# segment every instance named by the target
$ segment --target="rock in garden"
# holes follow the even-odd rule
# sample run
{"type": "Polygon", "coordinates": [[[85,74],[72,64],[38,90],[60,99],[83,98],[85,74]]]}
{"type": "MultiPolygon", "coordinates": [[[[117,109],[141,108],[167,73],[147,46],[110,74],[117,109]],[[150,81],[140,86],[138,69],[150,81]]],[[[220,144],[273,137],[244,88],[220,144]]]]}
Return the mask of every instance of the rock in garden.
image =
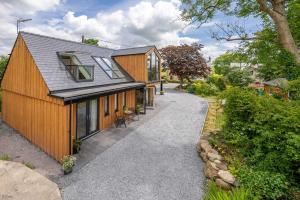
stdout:
{"type": "Polygon", "coordinates": [[[217,178],[215,181],[217,186],[221,187],[222,188],[227,190],[231,188],[230,184],[227,183],[222,180],[223,179],[217,178]]]}
{"type": "Polygon", "coordinates": [[[212,179],[218,176],[218,171],[211,166],[210,164],[206,164],[204,170],[205,176],[208,178],[212,179]]]}
{"type": "Polygon", "coordinates": [[[200,146],[203,151],[207,153],[208,151],[212,149],[212,148],[208,141],[206,140],[200,140],[200,146]]]}
{"type": "Polygon", "coordinates": [[[210,149],[206,152],[209,153],[218,154],[218,152],[214,149],[210,149]]]}
{"type": "Polygon", "coordinates": [[[227,168],[226,164],[221,162],[222,161],[216,160],[213,162],[215,163],[217,168],[220,170],[225,170],[223,171],[227,170],[227,168]],[[219,161],[220,162],[215,162],[215,161],[219,161]]]}
{"type": "Polygon", "coordinates": [[[208,159],[207,158],[206,154],[203,152],[201,152],[200,155],[203,161],[206,162],[207,162],[208,159]]]}
{"type": "Polygon", "coordinates": [[[228,183],[233,184],[235,183],[235,178],[229,171],[219,170],[218,175],[222,180],[228,183]]]}
{"type": "Polygon", "coordinates": [[[207,165],[211,165],[209,166],[211,167],[218,171],[219,169],[214,162],[208,161],[207,160],[207,165]]]}
{"type": "Polygon", "coordinates": [[[219,154],[211,153],[207,153],[207,155],[208,159],[212,161],[217,160],[222,160],[222,158],[219,154]]]}

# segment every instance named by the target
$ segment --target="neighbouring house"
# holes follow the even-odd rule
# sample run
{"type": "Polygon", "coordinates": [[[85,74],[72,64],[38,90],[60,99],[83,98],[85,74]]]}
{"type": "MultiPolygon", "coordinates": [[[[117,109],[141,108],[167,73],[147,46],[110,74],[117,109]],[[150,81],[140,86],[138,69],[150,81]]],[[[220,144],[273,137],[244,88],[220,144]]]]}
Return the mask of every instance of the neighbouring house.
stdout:
{"type": "Polygon", "coordinates": [[[73,139],[84,139],[110,126],[115,122],[116,116],[123,114],[123,106],[134,109],[139,103],[146,112],[145,106],[153,106],[155,85],[160,82],[160,75],[161,57],[155,46],[149,46],[116,50],[50,37],[24,32],[19,32],[1,83],[2,93],[2,119],[26,138],[58,161],[65,155],[72,154],[73,139]]]}
{"type": "Polygon", "coordinates": [[[288,92],[287,92],[283,90],[288,87],[288,83],[287,79],[283,78],[276,78],[278,79],[271,80],[263,83],[264,85],[264,90],[265,94],[270,95],[275,95],[287,101],[289,97],[288,92]]]}

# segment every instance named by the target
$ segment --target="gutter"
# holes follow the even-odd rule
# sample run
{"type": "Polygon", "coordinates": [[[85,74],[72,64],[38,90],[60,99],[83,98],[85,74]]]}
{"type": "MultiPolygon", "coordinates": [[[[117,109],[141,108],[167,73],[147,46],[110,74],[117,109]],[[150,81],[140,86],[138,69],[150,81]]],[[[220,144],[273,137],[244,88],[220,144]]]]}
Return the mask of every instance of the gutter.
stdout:
{"type": "Polygon", "coordinates": [[[64,103],[67,104],[72,103],[74,101],[79,101],[83,99],[92,98],[90,97],[104,96],[116,93],[117,92],[121,92],[126,91],[130,89],[135,89],[144,88],[145,86],[145,84],[141,85],[138,85],[133,87],[131,86],[126,87],[122,88],[114,89],[107,91],[103,91],[91,93],[80,95],[69,97],[62,97],[55,94],[49,94],[49,96],[53,96],[54,97],[63,99],[64,103]]]}

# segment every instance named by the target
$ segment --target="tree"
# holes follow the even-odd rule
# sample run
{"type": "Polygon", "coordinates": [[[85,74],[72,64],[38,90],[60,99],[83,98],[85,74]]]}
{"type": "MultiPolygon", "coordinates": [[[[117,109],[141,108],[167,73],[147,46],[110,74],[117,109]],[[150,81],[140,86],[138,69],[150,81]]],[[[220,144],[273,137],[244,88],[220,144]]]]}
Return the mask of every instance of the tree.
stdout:
{"type": "MultiPolygon", "coordinates": [[[[271,19],[277,31],[278,40],[284,49],[291,54],[292,54],[298,64],[300,64],[300,56],[295,39],[294,39],[289,25],[287,16],[288,8],[292,7],[299,6],[299,1],[295,0],[235,0],[237,1],[229,0],[197,0],[193,1],[189,0],[182,0],[185,8],[183,14],[184,19],[189,20],[193,22],[198,22],[202,24],[212,19],[216,14],[219,11],[229,15],[234,15],[238,17],[246,17],[252,15],[256,16],[260,16],[264,20],[271,19]]],[[[246,32],[243,37],[239,38],[240,39],[245,40],[249,39],[246,32]]],[[[229,37],[230,38],[225,38],[229,41],[238,39],[229,37]]]]}
{"type": "Polygon", "coordinates": [[[7,56],[0,56],[0,80],[2,80],[3,74],[5,70],[8,60],[9,57],[7,56]]]}
{"type": "Polygon", "coordinates": [[[210,74],[210,69],[207,64],[205,60],[200,52],[202,45],[195,43],[191,45],[186,45],[186,44],[179,46],[169,46],[164,48],[160,50],[163,60],[163,67],[169,67],[171,75],[175,75],[179,78],[181,87],[185,78],[190,84],[192,79],[204,77],[205,78],[210,74]]]}
{"type": "Polygon", "coordinates": [[[98,39],[90,38],[88,39],[84,39],[84,43],[87,44],[99,46],[98,42],[100,41],[98,39]]]}
{"type": "Polygon", "coordinates": [[[233,69],[228,73],[227,78],[228,82],[233,86],[245,87],[249,85],[252,81],[253,82],[252,78],[250,76],[250,72],[245,69],[233,69]]]}
{"type": "Polygon", "coordinates": [[[228,52],[226,53],[221,55],[214,60],[213,63],[214,72],[217,74],[223,75],[226,76],[230,71],[230,64],[233,63],[247,63],[247,57],[244,55],[238,52],[235,52],[231,51],[233,52],[228,52]]]}

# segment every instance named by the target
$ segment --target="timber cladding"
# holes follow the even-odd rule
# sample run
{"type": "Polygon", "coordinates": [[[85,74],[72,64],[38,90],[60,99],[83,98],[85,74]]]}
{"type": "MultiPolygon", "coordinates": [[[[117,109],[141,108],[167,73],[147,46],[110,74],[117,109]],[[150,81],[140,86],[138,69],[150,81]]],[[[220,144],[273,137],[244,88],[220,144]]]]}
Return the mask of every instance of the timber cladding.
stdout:
{"type": "MultiPolygon", "coordinates": [[[[49,90],[39,70],[22,37],[19,35],[17,39],[11,55],[1,84],[2,92],[2,118],[7,124],[16,130],[23,136],[58,161],[64,156],[72,153],[72,139],[76,139],[76,122],[77,104],[65,105],[63,100],[49,96],[49,90]]],[[[104,115],[104,96],[98,97],[99,107],[98,117],[99,121],[98,130],[102,130],[107,128],[114,124],[117,114],[122,114],[123,110],[123,97],[126,96],[126,107],[134,109],[136,104],[136,90],[132,89],[125,92],[118,93],[118,111],[115,111],[115,94],[109,95],[109,115],[104,115]]],[[[144,79],[146,76],[146,68],[139,67],[133,70],[133,75],[144,79]]],[[[140,55],[135,58],[130,59],[137,67],[146,62],[145,55],[140,55]]]]}
{"type": "Polygon", "coordinates": [[[22,38],[19,36],[12,52],[5,74],[1,83],[2,91],[2,114],[3,120],[30,141],[42,149],[58,161],[65,155],[69,155],[69,114],[68,107],[64,105],[63,101],[58,99],[54,98],[48,96],[49,91],[35,63],[22,38]]]}
{"type": "Polygon", "coordinates": [[[147,73],[146,60],[147,58],[145,54],[138,54],[136,55],[117,56],[114,57],[114,58],[117,63],[119,63],[126,72],[131,75],[134,80],[139,81],[146,82],[147,80],[147,73]]]}

